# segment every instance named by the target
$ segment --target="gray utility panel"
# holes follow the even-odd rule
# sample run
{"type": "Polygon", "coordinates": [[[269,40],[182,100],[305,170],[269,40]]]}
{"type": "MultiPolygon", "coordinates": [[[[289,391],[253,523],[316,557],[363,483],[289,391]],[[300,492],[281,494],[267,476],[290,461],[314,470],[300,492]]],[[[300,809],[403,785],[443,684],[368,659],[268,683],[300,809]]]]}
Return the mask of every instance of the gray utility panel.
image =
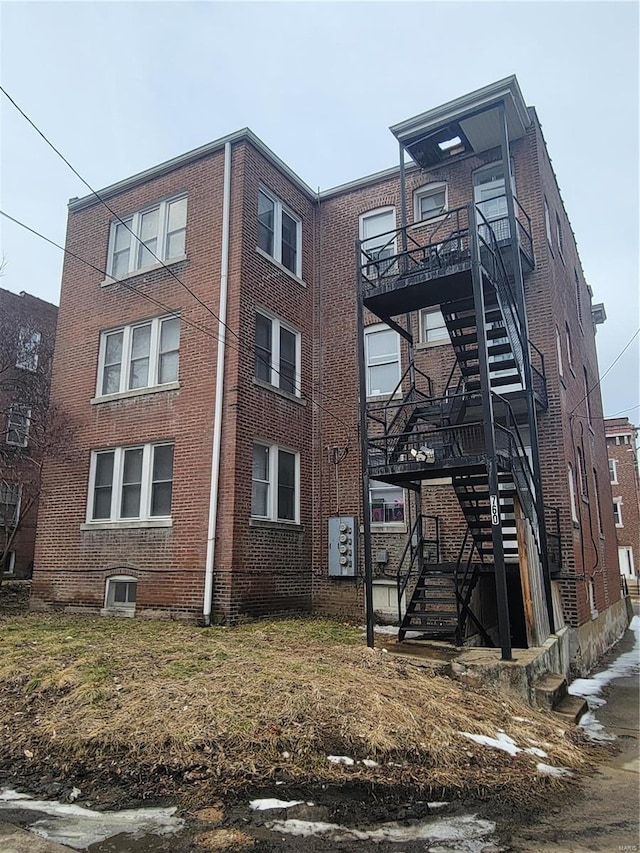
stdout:
{"type": "Polygon", "coordinates": [[[357,569],[357,543],[358,531],[356,518],[351,516],[337,516],[328,518],[328,537],[329,577],[355,577],[357,569]]]}

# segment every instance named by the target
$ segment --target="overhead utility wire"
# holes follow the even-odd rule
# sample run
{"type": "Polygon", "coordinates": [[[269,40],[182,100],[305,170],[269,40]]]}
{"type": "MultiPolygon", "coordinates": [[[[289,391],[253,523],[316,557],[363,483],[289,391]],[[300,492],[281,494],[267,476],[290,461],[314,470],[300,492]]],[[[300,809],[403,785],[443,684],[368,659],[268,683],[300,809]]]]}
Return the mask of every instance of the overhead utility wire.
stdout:
{"type": "MultiPolygon", "coordinates": [[[[122,280],[113,281],[129,291],[146,299],[170,315],[179,316],[182,321],[214,340],[220,340],[219,335],[185,317],[179,310],[171,308],[164,303],[147,294],[122,280]]],[[[108,277],[106,272],[92,263],[12,216],[0,208],[0,214],[9,220],[77,260],[101,275],[108,277]]],[[[350,442],[350,435],[353,431],[353,427],[349,426],[343,419],[317,401],[312,394],[307,395],[311,402],[343,426],[348,432],[347,446],[350,442]]],[[[242,355],[242,349],[227,341],[225,345],[242,355]]],[[[320,396],[324,396],[337,401],[337,398],[322,392],[318,389],[314,389],[320,396]]],[[[294,382],[294,388],[303,394],[302,386],[294,382]]],[[[281,371],[269,364],[269,366],[276,374],[281,375],[281,371]]],[[[265,358],[262,363],[268,364],[265,358]]]]}
{"type": "Polygon", "coordinates": [[[0,84],[0,90],[22,116],[46,143],[69,168],[99,201],[129,232],[159,263],[203,308],[239,340],[238,334],[219,318],[217,314],[186,285],[178,275],[157,255],[147,245],[113,209],[99,193],[89,183],[51,141],[47,137],[34,122],[0,84]]]}
{"type": "Polygon", "coordinates": [[[640,333],[640,328],[638,328],[634,334],[611,364],[598,380],[572,410],[569,415],[570,418],[579,406],[590,396],[590,394],[600,386],[603,380],[615,365],[640,333]]]}

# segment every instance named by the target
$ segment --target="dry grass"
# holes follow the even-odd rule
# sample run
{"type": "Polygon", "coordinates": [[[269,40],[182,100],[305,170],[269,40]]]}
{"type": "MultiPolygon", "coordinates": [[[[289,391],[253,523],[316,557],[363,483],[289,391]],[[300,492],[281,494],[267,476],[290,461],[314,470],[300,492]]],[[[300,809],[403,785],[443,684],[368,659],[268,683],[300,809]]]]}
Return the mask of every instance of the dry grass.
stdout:
{"type": "Polygon", "coordinates": [[[534,744],[548,752],[547,763],[580,770],[586,759],[555,719],[488,691],[477,691],[364,646],[362,631],[320,619],[255,623],[234,629],[204,629],[166,622],[30,616],[0,621],[0,724],[11,739],[13,753],[54,754],[70,762],[94,766],[107,762],[167,769],[188,781],[206,779],[211,791],[270,782],[285,775],[289,780],[362,781],[481,793],[513,786],[525,796],[533,789],[561,783],[536,774],[536,757],[520,754],[515,757],[473,743],[458,733],[465,731],[494,736],[502,728],[522,747],[534,744]],[[381,765],[375,768],[335,766],[327,761],[328,754],[374,759],[381,765]]]}

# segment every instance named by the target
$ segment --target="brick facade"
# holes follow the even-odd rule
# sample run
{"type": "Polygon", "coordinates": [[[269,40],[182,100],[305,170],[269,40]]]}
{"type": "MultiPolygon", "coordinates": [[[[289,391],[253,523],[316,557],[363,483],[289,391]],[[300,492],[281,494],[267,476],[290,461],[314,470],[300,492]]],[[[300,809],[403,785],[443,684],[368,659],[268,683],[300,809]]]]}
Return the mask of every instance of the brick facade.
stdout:
{"type": "Polygon", "coordinates": [[[606,443],[610,469],[611,497],[619,506],[619,520],[616,524],[616,533],[620,573],[636,580],[640,574],[640,481],[638,467],[638,452],[637,448],[638,428],[626,418],[610,418],[605,420],[606,443]]]}
{"type": "MultiPolygon", "coordinates": [[[[362,559],[356,578],[329,578],[327,528],[331,515],[363,517],[359,433],[355,247],[361,214],[392,205],[400,226],[400,190],[398,169],[316,195],[248,132],[231,138],[231,185],[227,331],[213,600],[215,617],[231,623],[242,617],[309,610],[342,618],[363,619],[362,559]],[[299,455],[299,517],[295,523],[252,517],[252,455],[255,441],[299,455]],[[263,310],[299,333],[301,393],[292,395],[255,378],[256,311],[263,310]],[[258,249],[258,188],[263,187],[302,223],[302,269],[299,278],[258,249]]],[[[218,321],[163,267],[105,285],[100,274],[68,257],[64,269],[52,394],[77,425],[74,466],[49,465],[45,471],[49,493],[66,496],[46,503],[39,524],[32,606],[97,611],[104,605],[107,578],[120,574],[137,580],[136,614],[196,617],[202,612],[212,449],[218,321]],[[95,525],[87,515],[91,451],[169,441],[175,446],[170,526],[95,525]],[[179,382],[174,387],[106,400],[95,399],[101,332],[164,315],[171,310],[181,313],[179,382]]],[[[593,388],[598,374],[590,295],[535,112],[531,109],[529,133],[511,146],[517,196],[531,217],[536,266],[524,284],[530,338],[545,357],[549,408],[538,417],[544,500],[559,508],[563,551],[562,601],[567,621],[576,628],[620,598],[611,501],[601,500],[599,521],[595,495],[607,490],[608,470],[599,389],[590,392],[587,411],[584,387],[593,388]],[[571,513],[567,465],[575,467],[578,446],[586,463],[585,490],[571,513]],[[553,222],[550,243],[545,224],[545,198],[553,222]],[[560,370],[554,323],[558,323],[563,363],[560,370]],[[562,231],[563,251],[559,252],[556,214],[562,231]],[[567,353],[567,329],[572,341],[571,365],[567,353]]],[[[122,218],[183,192],[187,195],[186,257],[170,268],[203,304],[219,314],[224,148],[223,140],[107,190],[110,205],[122,218]]],[[[70,204],[67,245],[101,270],[107,265],[111,213],[89,197],[70,204]]],[[[473,202],[473,171],[500,158],[495,149],[422,172],[414,167],[406,175],[410,222],[413,192],[427,183],[447,183],[449,209],[473,202]]],[[[443,559],[455,560],[464,525],[457,500],[448,481],[424,490],[424,510],[441,518],[443,559]]],[[[447,342],[416,347],[416,366],[432,380],[434,393],[442,394],[454,360],[447,342]]],[[[390,576],[406,541],[407,526],[400,521],[389,533],[384,526],[374,528],[373,551],[388,551],[388,562],[376,563],[378,579],[390,576]]]]}

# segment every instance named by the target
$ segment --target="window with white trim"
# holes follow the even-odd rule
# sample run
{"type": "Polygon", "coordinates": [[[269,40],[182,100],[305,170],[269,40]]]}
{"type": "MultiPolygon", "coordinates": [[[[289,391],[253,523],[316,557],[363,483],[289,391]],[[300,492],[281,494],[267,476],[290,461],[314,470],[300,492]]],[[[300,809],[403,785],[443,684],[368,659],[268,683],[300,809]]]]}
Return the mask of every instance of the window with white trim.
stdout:
{"type": "Polygon", "coordinates": [[[618,484],[617,471],[617,460],[609,458],[608,463],[610,482],[612,484],[618,484]]]}
{"type": "Polygon", "coordinates": [[[446,183],[435,183],[420,188],[414,192],[414,223],[426,221],[438,217],[447,211],[448,201],[448,192],[446,183]]]}
{"type": "Polygon", "coordinates": [[[574,367],[573,362],[573,354],[572,341],[569,327],[567,323],[565,323],[565,331],[568,365],[572,371],[574,367]]]}
{"type": "Polygon", "coordinates": [[[553,243],[552,238],[551,224],[550,213],[548,203],[546,197],[544,197],[544,212],[545,230],[548,243],[551,248],[553,243]]]}
{"type": "Polygon", "coordinates": [[[301,254],[302,226],[301,219],[295,214],[277,197],[262,187],[258,193],[258,247],[301,279],[302,273],[301,254]]]}
{"type": "Polygon", "coordinates": [[[256,318],[254,362],[255,377],[289,393],[300,396],[301,334],[277,317],[262,311],[256,311],[256,318]]]}
{"type": "Polygon", "coordinates": [[[365,273],[370,277],[378,277],[391,271],[395,264],[396,248],[396,212],[394,207],[385,207],[362,214],[359,219],[359,231],[363,253],[362,264],[372,261],[365,269],[365,273]],[[387,263],[383,263],[386,259],[390,259],[387,263]]]}
{"type": "Polygon", "coordinates": [[[105,610],[123,614],[124,615],[133,615],[135,609],[137,594],[137,578],[125,575],[120,576],[113,576],[107,579],[105,593],[105,610]]]}
{"type": "Polygon", "coordinates": [[[623,528],[622,509],[622,504],[623,502],[621,497],[613,498],[613,508],[615,524],[616,528],[623,528]]]}
{"type": "Polygon", "coordinates": [[[404,492],[402,488],[379,481],[371,480],[369,485],[370,505],[370,519],[372,524],[377,525],[403,524],[405,520],[404,501],[404,492]]]}
{"type": "Polygon", "coordinates": [[[7,552],[5,559],[5,567],[4,571],[5,575],[13,575],[15,571],[15,551],[11,550],[12,551],[7,552]]]}
{"type": "Polygon", "coordinates": [[[601,507],[599,495],[599,484],[597,472],[595,468],[592,469],[594,489],[594,497],[596,509],[596,513],[598,524],[598,530],[601,535],[603,533],[603,529],[601,507]]]}
{"type": "Polygon", "coordinates": [[[110,234],[107,272],[114,279],[124,278],[140,270],[154,266],[162,262],[171,261],[184,257],[185,253],[186,220],[187,214],[187,197],[183,196],[177,198],[169,199],[112,223],[110,234]]]}
{"type": "Polygon", "coordinates": [[[299,454],[273,445],[256,442],[253,446],[252,485],[252,499],[251,514],[252,518],[282,522],[299,523],[300,514],[299,501],[299,487],[300,473],[299,454]]]}
{"type": "Polygon", "coordinates": [[[578,484],[579,482],[582,497],[587,498],[588,496],[588,485],[585,464],[583,451],[581,447],[576,448],[578,479],[578,484]]]}
{"type": "Polygon", "coordinates": [[[581,330],[583,330],[582,319],[582,303],[581,286],[580,281],[577,270],[574,267],[575,294],[576,292],[576,303],[578,320],[581,330]]]}
{"type": "Polygon", "coordinates": [[[4,480],[0,480],[0,526],[7,528],[12,528],[17,524],[19,517],[21,491],[20,484],[4,480]]]}
{"type": "Polygon", "coordinates": [[[39,356],[38,352],[41,341],[41,332],[22,327],[19,333],[17,354],[15,365],[17,368],[33,372],[37,371],[39,356]]]}
{"type": "Polygon", "coordinates": [[[389,395],[394,392],[400,380],[400,339],[397,333],[384,324],[377,324],[364,329],[364,342],[366,373],[366,392],[368,397],[389,395]]]}
{"type": "Polygon", "coordinates": [[[558,368],[560,377],[564,376],[562,349],[561,337],[560,332],[556,325],[556,351],[558,364],[558,368]]]}
{"type": "Polygon", "coordinates": [[[160,443],[92,451],[87,522],[113,522],[139,520],[144,521],[156,518],[170,518],[172,492],[174,447],[173,443],[160,443]]]}
{"type": "Polygon", "coordinates": [[[561,220],[559,215],[556,210],[556,233],[558,246],[561,257],[563,257],[564,253],[564,238],[561,220]]]}
{"type": "Polygon", "coordinates": [[[101,333],[96,397],[126,392],[135,389],[150,388],[177,381],[178,377],[180,333],[180,321],[178,317],[154,318],[145,322],[101,333]]]}
{"type": "Polygon", "coordinates": [[[442,312],[439,308],[427,308],[420,311],[420,340],[425,343],[429,343],[433,344],[440,343],[450,343],[450,337],[442,312]]]}
{"type": "Polygon", "coordinates": [[[570,500],[571,512],[573,522],[579,523],[576,500],[574,471],[572,466],[569,462],[568,467],[568,480],[570,500]]]}
{"type": "Polygon", "coordinates": [[[592,426],[592,415],[590,394],[593,389],[589,389],[588,376],[586,367],[583,366],[584,399],[586,408],[588,424],[592,426]]]}
{"type": "Polygon", "coordinates": [[[19,447],[26,447],[28,443],[29,431],[31,419],[31,408],[25,405],[15,403],[10,406],[7,417],[6,443],[12,445],[19,447]]]}

